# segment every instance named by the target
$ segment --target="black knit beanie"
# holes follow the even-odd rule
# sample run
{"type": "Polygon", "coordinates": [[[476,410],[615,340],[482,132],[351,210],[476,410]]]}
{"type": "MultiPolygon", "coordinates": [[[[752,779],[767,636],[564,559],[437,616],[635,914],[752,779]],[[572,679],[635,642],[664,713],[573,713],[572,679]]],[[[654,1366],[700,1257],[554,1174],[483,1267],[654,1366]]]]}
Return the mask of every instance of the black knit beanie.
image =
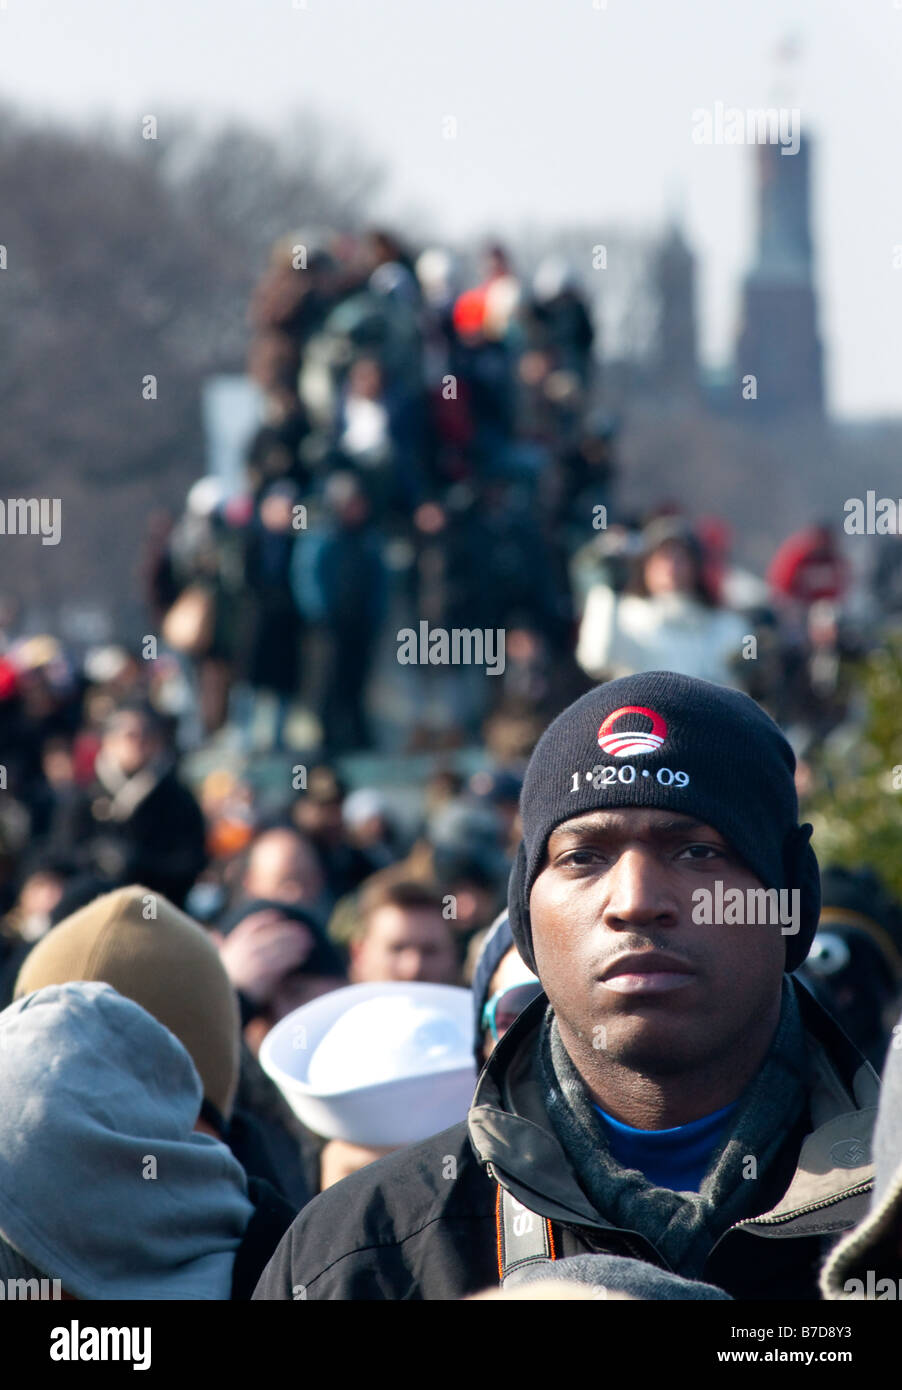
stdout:
{"type": "Polygon", "coordinates": [[[563,822],[592,810],[637,806],[665,809],[690,815],[719,831],[765,888],[799,889],[801,921],[798,933],[787,936],[786,971],[796,970],[808,954],[817,924],[820,903],[819,866],[809,842],[812,826],[798,824],[794,752],[776,724],[750,697],[732,689],[671,672],[656,671],[610,681],[591,690],[562,712],[544,732],[529,761],[520,800],[523,837],[509,880],[509,915],[513,936],[522,957],[535,970],[528,905],[531,888],[542,867],[549,834],[563,822]]]}

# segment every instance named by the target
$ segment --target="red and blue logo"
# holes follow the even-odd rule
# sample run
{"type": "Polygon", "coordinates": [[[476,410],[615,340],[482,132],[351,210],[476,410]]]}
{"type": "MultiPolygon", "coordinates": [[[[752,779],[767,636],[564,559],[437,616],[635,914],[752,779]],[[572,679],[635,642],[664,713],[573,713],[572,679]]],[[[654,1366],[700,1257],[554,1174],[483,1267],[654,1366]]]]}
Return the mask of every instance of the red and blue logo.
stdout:
{"type": "Polygon", "coordinates": [[[597,740],[599,747],[614,757],[619,758],[656,751],[663,743],[667,734],[667,724],[661,716],[649,708],[637,706],[622,706],[608,715],[598,730],[597,740]],[[648,730],[615,728],[626,716],[642,716],[652,724],[648,730]]]}

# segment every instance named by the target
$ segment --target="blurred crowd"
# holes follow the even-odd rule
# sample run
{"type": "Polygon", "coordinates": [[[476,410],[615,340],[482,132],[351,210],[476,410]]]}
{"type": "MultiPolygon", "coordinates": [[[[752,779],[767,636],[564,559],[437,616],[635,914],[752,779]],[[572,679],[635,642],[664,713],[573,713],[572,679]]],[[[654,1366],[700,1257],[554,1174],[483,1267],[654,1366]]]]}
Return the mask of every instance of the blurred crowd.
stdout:
{"type": "Polygon", "coordinates": [[[311,229],[276,243],[251,305],[248,373],[259,389],[264,421],[248,444],[243,485],[207,476],[191,488],[182,517],[154,516],[148,527],[143,570],[149,614],[179,666],[167,699],[182,710],[179,742],[186,747],[229,727],[250,748],[316,745],[325,759],[376,747],[408,752],[512,737],[522,758],[542,721],[598,678],[665,666],[747,690],[790,730],[800,753],[847,717],[856,660],[898,616],[902,550],[895,537],[880,538],[869,573],[852,572],[838,527],[819,518],[779,541],[765,574],[752,574],[732,557],[738,518],[686,517],[679,507],[679,478],[640,515],[619,505],[618,420],[608,407],[588,296],[565,261],[547,256],[527,278],[499,244],[468,260],[434,246],[415,254],[385,230],[354,238],[311,229]],[[468,666],[415,669],[398,685],[396,632],[424,621],[433,629],[505,631],[504,669],[489,682],[468,666]],[[299,735],[290,718],[299,701],[311,719],[299,735]],[[416,693],[393,718],[399,691],[416,693]]]}
{"type": "MultiPolygon", "coordinates": [[[[415,255],[387,231],[354,238],[313,231],[278,242],[252,301],[249,372],[264,394],[265,420],[249,444],[242,491],[209,476],[192,486],[183,515],[151,519],[142,566],[152,651],[143,636],[80,651],[56,635],[21,631],[12,602],[0,613],[0,1009],[35,989],[57,989],[47,1006],[74,1027],[87,999],[72,982],[94,982],[98,1039],[134,1024],[125,1005],[131,999],[165,1027],[145,1041],[189,1095],[193,1077],[167,1048],[170,1033],[184,1045],[202,1083],[201,1131],[223,1140],[256,1187],[230,1190],[231,1246],[246,1255],[184,1296],[246,1297],[292,1214],[324,1188],[403,1141],[396,1135],[301,1121],[262,1064],[268,1039],[300,1009],[350,986],[436,986],[464,1006],[463,1087],[540,985],[517,955],[504,916],[508,877],[520,837],[518,801],[526,762],[539,733],[564,705],[602,679],[665,668],[746,690],[787,730],[800,760],[799,793],[806,794],[807,757],[828,736],[857,726],[856,671],[902,611],[902,543],[881,538],[872,573],[854,573],[837,530],[818,521],[781,541],[764,576],[733,563],[730,525],[720,518],[689,518],[665,499],[641,517],[618,509],[617,420],[607,411],[587,300],[565,264],[549,258],[527,280],[499,245],[487,246],[478,266],[435,247],[415,255]],[[431,627],[504,630],[506,669],[494,680],[477,668],[400,668],[393,656],[395,630],[427,620],[431,627]],[[397,777],[354,770],[362,753],[411,770],[400,796],[397,777]],[[410,678],[410,705],[395,718],[391,694],[410,678]],[[247,1236],[252,1204],[258,1247],[247,1236]]],[[[902,908],[867,869],[825,872],[821,927],[802,975],[873,1064],[882,1066],[902,989],[902,908]]],[[[344,1056],[367,1057],[365,1032],[344,1056]]],[[[69,1285],[94,1297],[76,1269],[69,1285]]],[[[402,1073],[386,1059],[385,1084],[402,1073]]]]}

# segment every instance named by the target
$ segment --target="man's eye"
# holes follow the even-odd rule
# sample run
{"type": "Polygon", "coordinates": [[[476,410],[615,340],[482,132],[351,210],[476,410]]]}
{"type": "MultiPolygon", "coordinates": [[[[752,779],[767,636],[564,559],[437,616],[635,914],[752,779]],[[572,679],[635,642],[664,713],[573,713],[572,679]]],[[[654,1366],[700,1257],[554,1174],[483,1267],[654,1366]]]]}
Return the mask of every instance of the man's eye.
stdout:
{"type": "Polygon", "coordinates": [[[698,860],[703,860],[710,858],[722,857],[722,852],[718,847],[705,843],[699,843],[687,847],[681,853],[680,857],[687,857],[698,860]]]}
{"type": "Polygon", "coordinates": [[[576,867],[582,867],[596,861],[600,856],[599,851],[592,849],[581,849],[568,852],[561,856],[559,862],[565,865],[572,865],[576,867]]]}

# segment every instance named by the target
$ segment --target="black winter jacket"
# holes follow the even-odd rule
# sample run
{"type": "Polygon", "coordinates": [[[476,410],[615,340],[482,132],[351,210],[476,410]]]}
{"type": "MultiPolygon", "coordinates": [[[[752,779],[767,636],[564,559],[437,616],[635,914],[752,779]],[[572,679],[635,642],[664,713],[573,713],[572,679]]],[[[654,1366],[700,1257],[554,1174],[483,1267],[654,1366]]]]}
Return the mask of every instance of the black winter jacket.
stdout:
{"type": "Polygon", "coordinates": [[[256,1285],[267,1262],[291,1223],[295,1210],[271,1184],[262,1178],[248,1176],[248,1195],[254,1209],[236,1253],[232,1276],[231,1301],[250,1301],[256,1285]]]}
{"type": "MultiPolygon", "coordinates": [[[[543,994],[528,1007],[501,1041],[481,1075],[467,1120],[421,1143],[378,1160],[315,1198],[292,1223],[260,1280],[254,1299],[453,1300],[499,1283],[497,1211],[500,1184],[531,1211],[551,1221],[556,1258],[589,1251],[628,1255],[668,1268],[661,1254],[638,1232],[621,1230],[599,1215],[577,1183],[567,1157],[545,1113],[535,1057],[535,1042],[547,1002],[543,994]]],[[[871,1187],[870,1140],[879,1085],[875,1072],[816,1001],[796,983],[813,1078],[809,1095],[810,1126],[807,1136],[790,1136],[772,1171],[780,1186],[763,1184],[759,1213],[731,1226],[713,1246],[702,1277],[738,1299],[818,1299],[818,1272],[829,1247],[865,1214],[871,1187]]]]}
{"type": "Polygon", "coordinates": [[[60,803],[52,819],[47,848],[71,859],[82,871],[97,874],[114,885],[139,883],[164,895],[179,908],[206,863],[204,818],[196,799],[170,769],[158,775],[150,769],[132,779],[130,785],[115,797],[99,779],[74,797],[60,803]]]}

